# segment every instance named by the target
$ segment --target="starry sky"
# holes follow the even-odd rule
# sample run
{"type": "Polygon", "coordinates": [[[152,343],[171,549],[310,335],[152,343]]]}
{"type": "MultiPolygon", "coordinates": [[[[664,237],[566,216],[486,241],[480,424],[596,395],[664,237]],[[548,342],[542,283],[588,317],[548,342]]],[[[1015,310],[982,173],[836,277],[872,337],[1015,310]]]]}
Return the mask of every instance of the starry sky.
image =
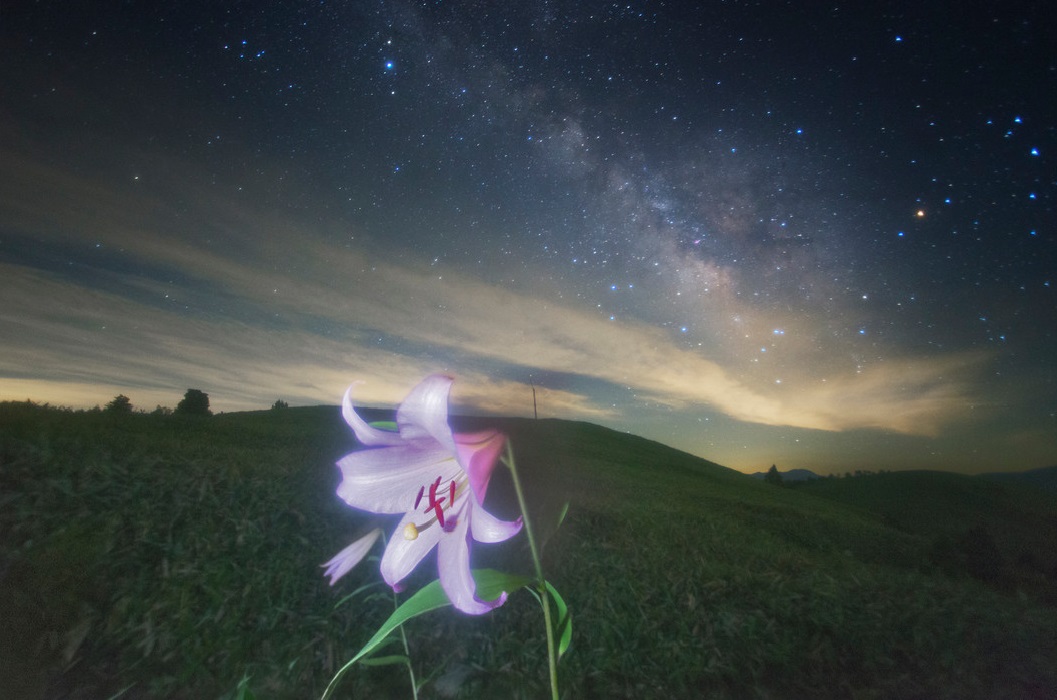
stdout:
{"type": "Polygon", "coordinates": [[[175,405],[188,387],[208,392],[214,411],[263,409],[280,398],[292,405],[336,404],[354,379],[361,404],[392,405],[430,371],[455,375],[454,411],[531,417],[534,387],[540,416],[585,420],[648,437],[743,471],[804,467],[823,473],[865,469],[933,468],[972,472],[1033,468],[1057,463],[1057,167],[1057,54],[1042,3],[994,2],[525,2],[21,2],[0,8],[0,399],[89,407],[125,393],[139,409],[175,405]]]}

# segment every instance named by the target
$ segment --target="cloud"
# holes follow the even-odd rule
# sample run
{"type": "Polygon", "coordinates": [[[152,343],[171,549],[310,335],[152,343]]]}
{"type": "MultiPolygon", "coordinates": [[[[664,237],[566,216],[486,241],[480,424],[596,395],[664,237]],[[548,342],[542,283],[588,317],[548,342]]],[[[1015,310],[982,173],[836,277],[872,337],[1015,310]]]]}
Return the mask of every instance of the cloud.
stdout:
{"type": "MultiPolygon", "coordinates": [[[[273,275],[266,283],[257,270],[220,257],[198,266],[222,275],[213,281],[231,298],[268,308],[286,320],[282,329],[244,323],[226,315],[184,315],[16,268],[3,269],[3,296],[13,302],[7,309],[33,310],[28,314],[6,310],[0,320],[17,331],[4,342],[2,371],[9,377],[29,366],[38,368],[38,378],[104,386],[166,387],[169,393],[195,382],[218,397],[220,406],[260,407],[280,396],[300,402],[332,402],[351,379],[371,377],[361,399],[397,401],[419,375],[432,371],[454,372],[463,383],[461,399],[484,410],[526,412],[525,383],[502,378],[514,368],[578,375],[625,388],[645,400],[686,410],[707,406],[743,421],[831,430],[866,427],[927,434],[961,411],[963,387],[945,376],[972,368],[973,358],[947,358],[940,361],[907,360],[865,373],[798,385],[794,378],[782,389],[752,387],[715,362],[680,346],[661,330],[635,322],[614,323],[592,313],[552,303],[435,268],[366,263],[364,257],[300,237],[299,249],[317,265],[303,277],[273,275]],[[394,350],[403,344],[434,349],[439,361],[394,350]],[[331,338],[303,328],[303,319],[324,320],[333,330],[331,338]],[[500,368],[498,378],[488,378],[478,368],[483,365],[500,368]],[[379,348],[371,340],[380,333],[389,340],[379,348]]],[[[561,410],[575,417],[600,418],[635,408],[609,406],[585,394],[542,387],[550,411],[561,410]]]]}
{"type": "MultiPolygon", "coordinates": [[[[526,413],[527,377],[535,372],[582,378],[593,389],[539,385],[550,409],[572,417],[599,419],[635,413],[637,400],[690,411],[709,408],[745,422],[826,430],[872,428],[927,435],[964,413],[969,379],[985,359],[976,355],[909,357],[870,366],[863,372],[820,372],[838,362],[809,343],[790,348],[780,386],[732,360],[733,337],[695,348],[658,325],[629,318],[613,321],[593,307],[555,303],[537,289],[499,285],[445,265],[433,266],[362,244],[339,244],[297,219],[221,197],[202,183],[167,181],[157,187],[178,189],[178,196],[107,190],[89,177],[74,178],[61,169],[8,167],[7,173],[22,177],[1,202],[19,231],[58,246],[84,246],[93,241],[121,252],[121,262],[81,269],[77,277],[16,264],[3,265],[1,288],[6,303],[0,319],[10,331],[0,343],[3,396],[25,393],[33,380],[50,393],[58,382],[73,387],[99,386],[103,403],[115,389],[143,387],[153,404],[193,386],[210,392],[219,410],[268,406],[278,397],[295,403],[334,402],[350,381],[370,377],[361,394],[363,401],[397,402],[424,372],[444,371],[460,377],[458,399],[484,410],[526,413]],[[136,271],[165,269],[180,280],[174,283],[136,271]],[[195,202],[179,212],[161,201],[195,202]],[[52,201],[77,202],[77,206],[48,207],[52,201]]],[[[668,263],[681,265],[679,283],[710,286],[728,315],[751,310],[734,295],[730,269],[661,247],[668,263]]]]}

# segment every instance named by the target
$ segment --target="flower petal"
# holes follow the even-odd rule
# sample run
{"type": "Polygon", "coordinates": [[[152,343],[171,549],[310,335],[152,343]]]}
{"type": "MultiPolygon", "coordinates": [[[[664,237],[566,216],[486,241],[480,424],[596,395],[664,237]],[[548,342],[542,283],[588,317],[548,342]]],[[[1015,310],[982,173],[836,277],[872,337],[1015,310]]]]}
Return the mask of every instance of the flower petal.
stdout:
{"type": "Polygon", "coordinates": [[[406,513],[391,536],[380,563],[380,571],[387,584],[394,588],[407,576],[446,534],[438,524],[422,529],[415,540],[408,540],[404,534],[407,524],[425,519],[421,513],[412,512],[406,513]]]}
{"type": "Polygon", "coordinates": [[[455,446],[448,420],[448,399],[453,380],[449,377],[442,375],[430,375],[417,385],[399,406],[396,419],[402,439],[413,441],[431,439],[438,443],[451,454],[455,455],[455,446]]]}
{"type": "Polygon", "coordinates": [[[342,550],[322,566],[327,568],[323,575],[331,577],[330,582],[331,586],[353,568],[362,560],[381,534],[381,529],[375,528],[342,550]]]}
{"type": "Polygon", "coordinates": [[[342,414],[345,420],[353,430],[359,442],[365,446],[398,445],[403,443],[404,439],[397,433],[373,427],[361,419],[355,411],[351,399],[352,387],[361,382],[354,382],[345,392],[342,403],[342,414]]]}
{"type": "Polygon", "coordinates": [[[495,543],[504,541],[516,535],[522,529],[522,518],[520,517],[513,521],[503,521],[488,512],[481,506],[473,505],[472,517],[470,517],[470,524],[472,536],[476,541],[484,543],[495,543]]]}
{"type": "Polygon", "coordinates": [[[377,513],[403,513],[414,508],[419,487],[433,483],[438,476],[444,482],[457,479],[462,474],[462,469],[452,455],[438,446],[401,445],[353,452],[336,462],[344,477],[337,489],[337,495],[352,507],[377,513]]]}
{"type": "Polygon", "coordinates": [[[493,601],[482,601],[476,595],[476,584],[472,576],[469,563],[470,555],[470,543],[468,535],[468,524],[472,504],[468,504],[459,514],[453,531],[441,538],[438,547],[438,564],[441,586],[455,607],[465,613],[477,615],[482,614],[502,605],[507,600],[507,593],[503,592],[493,601]]]}
{"type": "Polygon", "coordinates": [[[474,433],[461,433],[453,435],[460,463],[468,476],[470,484],[478,503],[483,504],[489,481],[507,437],[498,431],[490,430],[474,433]]]}

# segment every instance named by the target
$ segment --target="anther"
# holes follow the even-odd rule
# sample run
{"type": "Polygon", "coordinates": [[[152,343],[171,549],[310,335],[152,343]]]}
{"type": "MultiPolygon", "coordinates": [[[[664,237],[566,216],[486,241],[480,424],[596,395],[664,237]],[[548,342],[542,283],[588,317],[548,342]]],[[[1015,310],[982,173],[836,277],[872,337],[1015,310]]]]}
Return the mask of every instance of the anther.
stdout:
{"type": "Polygon", "coordinates": [[[430,486],[428,497],[429,497],[429,503],[426,509],[434,509],[439,523],[443,528],[445,521],[443,510],[443,498],[437,500],[437,489],[440,485],[441,477],[438,477],[430,486]]]}

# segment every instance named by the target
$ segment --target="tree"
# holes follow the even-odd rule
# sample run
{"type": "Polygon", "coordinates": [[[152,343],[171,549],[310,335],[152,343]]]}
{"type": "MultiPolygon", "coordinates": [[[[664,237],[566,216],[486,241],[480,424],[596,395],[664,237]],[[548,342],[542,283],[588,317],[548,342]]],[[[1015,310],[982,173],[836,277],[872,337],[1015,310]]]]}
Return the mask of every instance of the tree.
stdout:
{"type": "Polygon", "coordinates": [[[122,414],[128,414],[132,412],[132,405],[129,397],[122,394],[119,394],[107,404],[104,410],[109,413],[122,414]]]}
{"type": "Polygon", "coordinates": [[[272,405],[271,409],[274,411],[283,409],[288,408],[288,403],[278,398],[275,403],[272,405]]]}
{"type": "Polygon", "coordinates": [[[179,415],[194,416],[211,416],[212,413],[209,408],[209,399],[208,394],[197,389],[188,389],[183,398],[178,404],[175,410],[175,414],[179,415]]]}
{"type": "Polygon", "coordinates": [[[764,477],[765,482],[780,486],[783,485],[783,478],[777,469],[776,465],[772,465],[764,477]]]}

